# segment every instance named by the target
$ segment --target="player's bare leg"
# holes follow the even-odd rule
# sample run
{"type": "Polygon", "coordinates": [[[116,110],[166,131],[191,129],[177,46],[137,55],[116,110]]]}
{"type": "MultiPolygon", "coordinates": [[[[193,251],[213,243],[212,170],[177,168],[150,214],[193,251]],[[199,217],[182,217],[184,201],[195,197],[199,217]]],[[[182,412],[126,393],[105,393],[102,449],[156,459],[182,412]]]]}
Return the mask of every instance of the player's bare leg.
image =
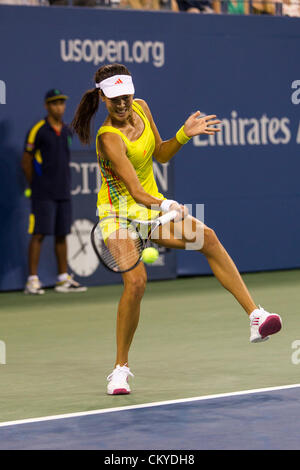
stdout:
{"type": "Polygon", "coordinates": [[[228,291],[232,293],[237,300],[249,316],[257,307],[253,300],[232,259],[218,239],[215,233],[212,229],[205,227],[204,238],[204,244],[201,252],[205,255],[210,266],[214,274],[219,281],[228,291]]]}
{"type": "MultiPolygon", "coordinates": [[[[128,377],[133,375],[128,366],[128,356],[130,347],[139,321],[140,313],[140,305],[145,290],[147,278],[146,271],[143,263],[139,263],[133,270],[126,272],[122,274],[124,289],[118,306],[116,332],[117,350],[115,366],[114,370],[108,377],[107,393],[112,395],[127,394],[131,391],[128,382],[128,377]]],[[[110,245],[110,251],[114,253],[114,257],[119,260],[119,265],[123,264],[122,268],[125,269],[126,257],[122,256],[128,250],[132,250],[132,241],[117,238],[117,242],[112,247],[110,239],[108,242],[110,245]]]]}
{"type": "Polygon", "coordinates": [[[281,317],[277,314],[267,312],[261,307],[257,308],[233,261],[218,239],[214,231],[193,217],[189,216],[182,222],[171,223],[169,227],[163,226],[160,230],[157,243],[168,247],[185,249],[188,247],[204,254],[205,255],[214,274],[221,284],[230,292],[231,292],[250,317],[250,342],[254,343],[268,340],[270,335],[277,333],[282,327],[282,322],[281,317]]]}
{"type": "Polygon", "coordinates": [[[233,261],[225,249],[220,242],[214,231],[192,216],[187,216],[184,222],[171,223],[168,227],[165,226],[160,229],[160,235],[157,243],[172,248],[189,249],[193,249],[204,254],[215,276],[219,281],[238,301],[249,316],[257,307],[252,298],[233,261]]]}
{"type": "Polygon", "coordinates": [[[67,246],[66,237],[64,236],[56,236],[55,241],[55,250],[57,261],[58,269],[58,273],[60,274],[67,273],[68,269],[67,262],[67,246]]]}
{"type": "Polygon", "coordinates": [[[71,293],[75,292],[79,293],[84,292],[88,289],[84,286],[83,286],[73,278],[73,276],[68,274],[67,253],[67,240],[65,235],[61,236],[55,236],[55,250],[57,262],[58,272],[57,282],[55,287],[55,291],[61,293],[71,293]]]}
{"type": "Polygon", "coordinates": [[[40,257],[41,247],[42,243],[44,239],[44,235],[38,234],[33,234],[30,241],[29,246],[28,258],[29,266],[29,274],[30,276],[37,275],[38,271],[38,266],[40,257]]]}
{"type": "Polygon", "coordinates": [[[117,317],[117,331],[116,335],[117,343],[117,352],[115,365],[119,364],[120,365],[128,364],[128,355],[130,346],[139,321],[140,313],[140,305],[146,286],[147,277],[144,265],[141,262],[136,268],[122,275],[124,284],[124,289],[119,303],[117,317]]]}
{"type": "Polygon", "coordinates": [[[28,258],[29,275],[26,284],[24,292],[27,294],[43,294],[46,292],[42,288],[41,284],[38,277],[38,266],[40,257],[41,247],[44,237],[44,235],[38,234],[33,234],[29,243],[28,258]]]}

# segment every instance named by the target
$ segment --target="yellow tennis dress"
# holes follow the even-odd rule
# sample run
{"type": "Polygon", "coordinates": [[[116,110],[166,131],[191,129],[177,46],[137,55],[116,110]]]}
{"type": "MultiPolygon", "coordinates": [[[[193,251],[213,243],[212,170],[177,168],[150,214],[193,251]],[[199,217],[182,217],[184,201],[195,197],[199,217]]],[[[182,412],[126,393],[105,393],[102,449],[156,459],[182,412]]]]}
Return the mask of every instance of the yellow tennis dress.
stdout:
{"type": "MultiPolygon", "coordinates": [[[[155,148],[155,138],[150,125],[149,121],[140,105],[135,101],[133,101],[132,109],[140,116],[144,123],[144,129],[140,137],[135,141],[131,141],[118,129],[111,126],[102,126],[98,131],[96,139],[96,150],[102,178],[101,188],[98,194],[98,198],[97,205],[99,218],[101,219],[110,215],[120,215],[126,217],[145,220],[154,218],[159,215],[159,211],[150,210],[136,203],[128,191],[122,180],[114,173],[111,162],[101,157],[98,147],[98,136],[108,132],[117,134],[121,137],[125,144],[127,149],[126,154],[133,166],[140,182],[145,191],[155,197],[162,199],[166,199],[159,191],[154,177],[152,156],[155,148]]],[[[117,229],[110,222],[105,228],[106,237],[117,229]]]]}

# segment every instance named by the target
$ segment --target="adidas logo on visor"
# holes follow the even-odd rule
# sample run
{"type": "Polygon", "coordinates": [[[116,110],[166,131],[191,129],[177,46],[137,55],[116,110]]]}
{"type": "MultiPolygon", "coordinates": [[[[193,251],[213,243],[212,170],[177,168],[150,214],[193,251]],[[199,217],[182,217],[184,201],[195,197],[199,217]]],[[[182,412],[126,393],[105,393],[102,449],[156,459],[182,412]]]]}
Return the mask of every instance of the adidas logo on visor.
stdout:
{"type": "Polygon", "coordinates": [[[122,80],[119,78],[115,83],[115,85],[118,84],[123,84],[122,80]]]}

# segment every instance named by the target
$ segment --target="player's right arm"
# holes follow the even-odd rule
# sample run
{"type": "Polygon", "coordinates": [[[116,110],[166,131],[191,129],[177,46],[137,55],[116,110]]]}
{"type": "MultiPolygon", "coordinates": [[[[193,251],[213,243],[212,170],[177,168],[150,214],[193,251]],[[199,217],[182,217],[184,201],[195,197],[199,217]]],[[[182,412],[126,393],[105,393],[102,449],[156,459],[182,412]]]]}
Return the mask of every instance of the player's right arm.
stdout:
{"type": "Polygon", "coordinates": [[[33,159],[36,151],[39,147],[39,133],[40,129],[44,126],[46,120],[41,120],[35,124],[28,132],[25,139],[24,150],[22,158],[21,165],[25,174],[25,176],[30,186],[31,185],[33,177],[34,170],[33,159]]]}
{"type": "Polygon", "coordinates": [[[27,181],[28,182],[30,186],[32,182],[33,172],[33,155],[30,153],[26,151],[24,151],[21,162],[21,165],[27,181]]]}
{"type": "MultiPolygon", "coordinates": [[[[154,207],[158,209],[162,202],[162,200],[147,193],[142,186],[140,182],[133,166],[126,154],[126,147],[123,141],[119,135],[111,133],[104,133],[98,137],[98,147],[100,151],[101,157],[110,161],[114,172],[125,185],[129,193],[136,202],[145,206],[150,209],[154,209],[154,207]]],[[[183,206],[176,203],[172,209],[176,209],[180,214],[184,211],[183,206]]]]}
{"type": "Polygon", "coordinates": [[[36,136],[37,132],[35,129],[39,130],[39,123],[32,127],[28,132],[25,139],[24,146],[23,157],[22,155],[21,165],[27,181],[30,187],[32,182],[34,169],[33,166],[33,162],[36,136]]]}
{"type": "Polygon", "coordinates": [[[132,198],[138,203],[150,208],[155,205],[161,205],[162,200],[152,196],[145,191],[140,182],[133,166],[126,154],[126,148],[123,141],[119,135],[111,133],[104,133],[98,137],[98,147],[100,151],[101,157],[110,161],[114,172],[121,180],[125,185],[132,198]]]}

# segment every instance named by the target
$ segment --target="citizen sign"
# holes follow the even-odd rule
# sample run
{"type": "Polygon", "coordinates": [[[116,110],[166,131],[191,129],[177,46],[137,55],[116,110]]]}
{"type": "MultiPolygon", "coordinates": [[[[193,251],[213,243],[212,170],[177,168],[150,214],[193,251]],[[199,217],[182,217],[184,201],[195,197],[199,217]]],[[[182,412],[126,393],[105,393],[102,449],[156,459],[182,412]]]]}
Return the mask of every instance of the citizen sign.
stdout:
{"type": "MultiPolygon", "coordinates": [[[[72,196],[81,195],[88,195],[94,193],[98,193],[101,187],[101,175],[98,163],[96,162],[88,163],[90,162],[71,162],[70,164],[72,172],[72,188],[71,192],[72,196]]],[[[163,192],[168,191],[168,169],[169,163],[163,164],[164,165],[153,162],[153,169],[155,178],[157,183],[163,192]]]]}
{"type": "Polygon", "coordinates": [[[76,162],[71,162],[70,164],[72,171],[72,178],[73,186],[71,191],[72,197],[80,194],[87,195],[92,193],[96,193],[100,190],[101,184],[101,177],[99,167],[96,161],[91,163],[87,162],[78,163],[76,162]]]}

